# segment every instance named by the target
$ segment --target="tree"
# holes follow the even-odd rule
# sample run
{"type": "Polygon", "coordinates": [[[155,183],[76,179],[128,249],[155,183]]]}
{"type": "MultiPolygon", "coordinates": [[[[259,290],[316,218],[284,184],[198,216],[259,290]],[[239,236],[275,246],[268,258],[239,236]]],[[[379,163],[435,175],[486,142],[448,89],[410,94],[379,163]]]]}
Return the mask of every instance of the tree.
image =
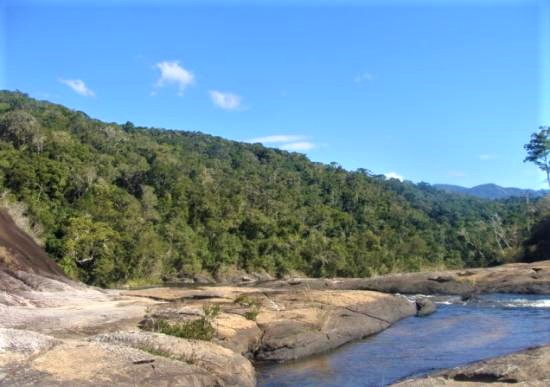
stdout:
{"type": "Polygon", "coordinates": [[[536,225],[550,212],[529,209],[538,208],[541,198],[527,204],[524,200],[490,201],[448,194],[425,184],[387,180],[366,170],[348,172],[337,164],[312,163],[303,155],[265,148],[261,145],[233,142],[195,132],[152,129],[102,122],[61,106],[34,100],[20,93],[0,91],[0,194],[5,190],[18,201],[26,205],[29,218],[42,229],[47,251],[69,274],[88,283],[105,286],[135,281],[140,284],[155,283],[165,276],[223,271],[227,265],[249,270],[264,270],[281,276],[296,271],[315,276],[366,276],[398,270],[417,270],[438,265],[452,267],[494,265],[511,252],[536,229],[540,236],[528,246],[530,255],[548,252],[540,242],[549,228],[536,225]]]}
{"type": "Polygon", "coordinates": [[[550,127],[543,127],[541,126],[538,133],[532,133],[530,142],[524,146],[528,154],[524,161],[525,162],[532,162],[536,165],[543,171],[546,173],[548,184],[550,188],[550,127]]]}

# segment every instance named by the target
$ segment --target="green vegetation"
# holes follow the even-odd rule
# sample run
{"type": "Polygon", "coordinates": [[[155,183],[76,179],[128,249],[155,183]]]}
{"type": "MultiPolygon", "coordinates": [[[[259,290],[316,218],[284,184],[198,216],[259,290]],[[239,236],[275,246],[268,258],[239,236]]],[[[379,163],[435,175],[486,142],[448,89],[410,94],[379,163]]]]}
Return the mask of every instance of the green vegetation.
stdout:
{"type": "Polygon", "coordinates": [[[162,319],[156,320],[153,324],[152,331],[181,338],[203,340],[208,341],[212,340],[215,330],[212,325],[203,318],[192,320],[182,323],[170,323],[162,319]]]}
{"type": "Polygon", "coordinates": [[[259,312],[260,314],[261,303],[259,299],[245,294],[240,294],[233,302],[242,306],[250,309],[244,313],[244,317],[250,320],[255,321],[259,312]]]}
{"type": "Polygon", "coordinates": [[[257,298],[246,294],[240,294],[234,301],[234,303],[238,304],[245,307],[249,307],[254,305],[259,306],[261,301],[257,298]]]}
{"type": "Polygon", "coordinates": [[[72,276],[91,284],[110,286],[125,283],[159,282],[163,277],[205,271],[213,273],[231,266],[251,271],[261,269],[280,276],[294,269],[310,276],[363,276],[438,267],[486,266],[512,259],[521,254],[523,242],[539,219],[538,202],[516,199],[505,201],[488,201],[440,192],[429,185],[389,180],[363,169],[351,172],[334,163],[327,165],[309,161],[305,156],[252,144],[239,143],[199,133],[136,127],[131,122],[121,125],[92,119],[85,114],[57,105],[32,99],[21,93],[0,91],[0,193],[26,206],[30,219],[40,227],[47,252],[72,276]]]}
{"type": "MultiPolygon", "coordinates": [[[[546,198],[540,201],[537,207],[539,221],[529,230],[530,237],[525,243],[525,247],[524,256],[526,261],[533,261],[550,258],[550,198],[546,198]]],[[[542,171],[546,173],[547,181],[550,188],[550,127],[540,127],[538,132],[532,134],[529,143],[524,146],[527,152],[527,156],[524,161],[532,162],[539,167],[542,171]]]]}
{"type": "Polygon", "coordinates": [[[524,147],[527,152],[527,156],[523,162],[532,162],[540,168],[546,175],[548,184],[550,188],[550,127],[542,127],[541,125],[538,132],[532,134],[531,137],[530,142],[524,146],[524,147]]]}
{"type": "Polygon", "coordinates": [[[212,323],[219,314],[221,310],[219,305],[203,305],[204,316],[200,318],[180,323],[175,323],[162,319],[154,320],[150,329],[151,331],[182,338],[211,341],[215,333],[215,329],[212,324],[212,323]]]}
{"type": "Polygon", "coordinates": [[[249,310],[245,312],[244,317],[248,319],[249,320],[256,321],[256,319],[258,315],[260,312],[260,306],[258,305],[251,305],[249,308],[249,310]]]}

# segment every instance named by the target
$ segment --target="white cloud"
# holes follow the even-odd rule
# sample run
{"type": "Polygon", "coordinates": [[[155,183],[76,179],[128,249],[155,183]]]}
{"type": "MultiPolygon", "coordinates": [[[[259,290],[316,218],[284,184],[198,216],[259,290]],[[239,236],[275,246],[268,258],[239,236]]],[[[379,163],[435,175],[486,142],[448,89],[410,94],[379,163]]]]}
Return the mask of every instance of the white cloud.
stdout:
{"type": "Polygon", "coordinates": [[[154,66],[160,70],[160,76],[156,83],[156,87],[163,87],[169,85],[175,85],[179,88],[178,94],[182,95],[185,88],[190,85],[193,84],[195,79],[193,74],[189,71],[181,66],[178,61],[163,61],[156,64],[154,66]]]}
{"type": "Polygon", "coordinates": [[[95,93],[90,89],[89,89],[83,81],[79,79],[60,79],[59,82],[67,86],[80,95],[88,97],[94,97],[95,93]]]}
{"type": "Polygon", "coordinates": [[[373,80],[374,80],[374,75],[370,73],[366,72],[358,75],[354,78],[354,82],[357,83],[369,82],[373,80]]]}
{"type": "Polygon", "coordinates": [[[396,179],[402,182],[403,180],[404,182],[404,177],[401,175],[395,172],[389,172],[384,174],[387,180],[388,179],[396,179]]]}
{"type": "Polygon", "coordinates": [[[299,135],[271,135],[262,137],[252,138],[246,142],[255,143],[269,144],[284,150],[291,151],[302,152],[310,150],[318,147],[318,145],[308,140],[309,139],[307,136],[299,135]]]}
{"type": "Polygon", "coordinates": [[[223,92],[215,90],[209,91],[212,102],[217,106],[225,110],[233,110],[238,109],[241,105],[241,97],[235,94],[228,92],[223,92]]]}
{"type": "Polygon", "coordinates": [[[299,135],[272,135],[270,136],[259,137],[248,140],[248,142],[255,143],[271,144],[276,143],[285,143],[296,142],[301,141],[306,139],[307,137],[299,135]]]}
{"type": "Polygon", "coordinates": [[[306,141],[299,141],[297,142],[293,142],[281,145],[280,148],[284,150],[293,151],[305,151],[310,150],[316,147],[314,143],[306,141]]]}

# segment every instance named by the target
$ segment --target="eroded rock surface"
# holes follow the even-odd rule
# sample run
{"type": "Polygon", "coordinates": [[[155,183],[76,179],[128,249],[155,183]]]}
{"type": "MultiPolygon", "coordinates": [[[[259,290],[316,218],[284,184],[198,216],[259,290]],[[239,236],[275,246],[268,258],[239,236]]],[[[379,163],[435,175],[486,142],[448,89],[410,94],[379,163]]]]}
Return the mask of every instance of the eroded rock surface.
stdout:
{"type": "Polygon", "coordinates": [[[300,278],[268,282],[261,285],[276,288],[342,289],[358,289],[371,290],[389,293],[418,294],[465,295],[479,293],[512,293],[535,294],[550,294],[550,260],[531,263],[519,263],[503,265],[498,267],[430,272],[424,272],[389,275],[363,279],[357,278],[320,279],[300,278]]]}
{"type": "Polygon", "coordinates": [[[520,386],[550,386],[550,346],[545,346],[501,357],[496,358],[453,369],[440,372],[421,378],[405,381],[395,384],[395,386],[404,387],[469,386],[482,386],[486,385],[495,386],[513,385],[520,386]]]}
{"type": "Polygon", "coordinates": [[[57,335],[70,336],[88,335],[126,327],[135,327],[145,313],[146,307],[155,302],[149,299],[121,296],[118,291],[107,291],[90,287],[65,279],[58,279],[45,277],[32,273],[20,271],[16,272],[0,270],[0,327],[9,328],[31,329],[39,332],[57,335]]]}
{"type": "MultiPolygon", "coordinates": [[[[227,385],[217,376],[208,370],[192,364],[153,354],[125,346],[102,343],[78,341],[65,341],[51,347],[40,348],[30,352],[20,351],[0,352],[0,385],[13,386],[124,386],[212,386],[227,385]]],[[[28,331],[19,331],[20,335],[35,335],[28,331]]],[[[0,341],[4,337],[0,331],[0,341]]]]}
{"type": "Polygon", "coordinates": [[[195,366],[217,376],[225,386],[255,386],[255,372],[251,363],[241,355],[228,349],[215,344],[203,341],[182,339],[152,332],[116,332],[101,335],[91,338],[91,342],[102,342],[127,346],[157,354],[162,354],[166,357],[184,362],[195,366]]]}
{"type": "MultiPolygon", "coordinates": [[[[368,291],[303,290],[293,291],[285,291],[263,288],[261,292],[253,288],[205,288],[202,293],[213,298],[197,300],[196,296],[201,289],[186,290],[177,288],[167,292],[166,297],[178,301],[150,306],[148,315],[142,324],[146,325],[160,319],[177,324],[199,318],[202,314],[201,306],[205,303],[214,303],[220,306],[222,313],[212,322],[216,332],[214,342],[257,360],[272,360],[281,361],[295,359],[334,348],[348,342],[379,332],[398,320],[416,314],[416,305],[403,297],[368,291]],[[250,316],[251,307],[240,305],[238,300],[243,298],[254,303],[257,314],[250,316]]],[[[150,289],[145,292],[158,298],[162,291],[150,289]]],[[[144,295],[143,290],[138,293],[144,295]]]]}

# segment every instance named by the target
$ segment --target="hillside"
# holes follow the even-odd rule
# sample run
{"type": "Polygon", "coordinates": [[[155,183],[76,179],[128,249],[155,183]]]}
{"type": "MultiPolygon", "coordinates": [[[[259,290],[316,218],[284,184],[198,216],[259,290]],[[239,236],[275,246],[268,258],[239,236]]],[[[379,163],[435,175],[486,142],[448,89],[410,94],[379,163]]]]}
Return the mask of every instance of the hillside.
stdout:
{"type": "Polygon", "coordinates": [[[136,127],[131,122],[121,125],[103,122],[62,106],[35,100],[19,92],[2,91],[0,95],[0,188],[11,200],[26,203],[30,218],[44,230],[45,249],[69,275],[87,282],[104,286],[131,281],[149,282],[172,276],[206,272],[215,273],[232,266],[252,271],[262,269],[278,276],[296,270],[312,276],[362,276],[431,267],[487,266],[514,257],[519,253],[530,226],[540,215],[536,205],[519,199],[491,202],[442,192],[426,184],[403,183],[373,175],[368,170],[346,171],[335,163],[328,165],[311,162],[303,155],[264,147],[259,144],[240,143],[199,133],[136,127]]]}
{"type": "Polygon", "coordinates": [[[434,184],[433,186],[438,189],[451,193],[455,193],[473,196],[486,199],[504,199],[514,197],[524,197],[535,198],[542,197],[546,195],[550,195],[550,190],[538,190],[524,189],[509,187],[502,187],[495,184],[483,184],[469,188],[455,185],[443,184],[434,184]]]}

